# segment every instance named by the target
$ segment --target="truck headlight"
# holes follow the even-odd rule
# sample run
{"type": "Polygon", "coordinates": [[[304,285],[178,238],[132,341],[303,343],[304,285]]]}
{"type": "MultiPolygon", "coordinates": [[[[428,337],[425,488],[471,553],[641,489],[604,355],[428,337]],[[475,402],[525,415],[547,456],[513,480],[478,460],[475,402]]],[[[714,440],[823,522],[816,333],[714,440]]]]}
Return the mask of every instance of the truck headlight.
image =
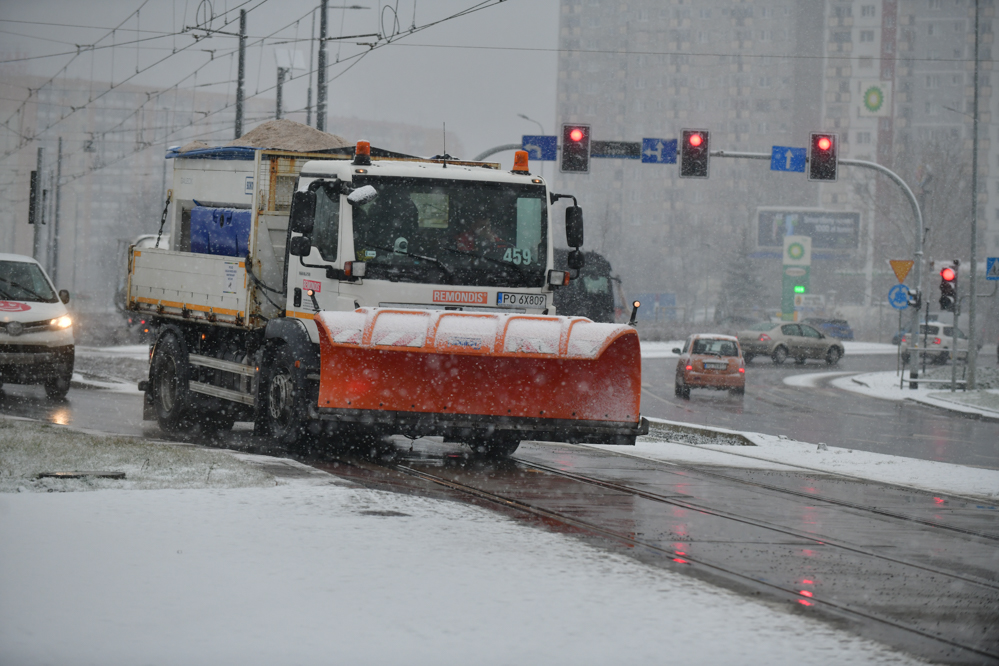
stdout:
{"type": "Polygon", "coordinates": [[[66,315],[53,319],[49,322],[51,327],[57,329],[64,329],[70,327],[72,324],[72,319],[67,315],[66,315]]]}

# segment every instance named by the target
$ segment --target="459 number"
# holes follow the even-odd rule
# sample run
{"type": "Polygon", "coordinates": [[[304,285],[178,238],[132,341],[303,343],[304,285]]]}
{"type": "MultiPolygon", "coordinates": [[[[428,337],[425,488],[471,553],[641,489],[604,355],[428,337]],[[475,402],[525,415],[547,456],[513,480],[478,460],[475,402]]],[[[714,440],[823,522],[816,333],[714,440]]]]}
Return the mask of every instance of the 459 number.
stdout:
{"type": "Polygon", "coordinates": [[[529,265],[532,261],[531,251],[527,249],[523,250],[519,249],[507,248],[503,257],[503,260],[517,265],[529,265]]]}

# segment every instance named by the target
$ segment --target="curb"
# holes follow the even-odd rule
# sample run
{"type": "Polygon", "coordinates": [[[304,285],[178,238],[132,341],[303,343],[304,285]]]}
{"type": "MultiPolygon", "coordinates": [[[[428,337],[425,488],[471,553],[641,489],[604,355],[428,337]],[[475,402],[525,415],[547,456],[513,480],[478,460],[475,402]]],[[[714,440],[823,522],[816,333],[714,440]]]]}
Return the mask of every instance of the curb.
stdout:
{"type": "Polygon", "coordinates": [[[694,426],[677,422],[648,418],[650,425],[650,434],[655,433],[671,437],[673,441],[694,444],[723,444],[741,446],[757,446],[754,442],[744,435],[738,432],[699,426],[694,426]]]}

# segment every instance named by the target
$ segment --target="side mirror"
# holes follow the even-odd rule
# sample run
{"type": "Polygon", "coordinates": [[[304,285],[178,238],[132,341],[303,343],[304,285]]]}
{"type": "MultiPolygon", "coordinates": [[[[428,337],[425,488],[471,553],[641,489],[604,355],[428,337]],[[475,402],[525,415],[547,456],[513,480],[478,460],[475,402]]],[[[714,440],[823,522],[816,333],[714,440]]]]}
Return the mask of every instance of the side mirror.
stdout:
{"type": "Polygon", "coordinates": [[[289,244],[288,251],[290,255],[295,256],[304,257],[310,254],[312,245],[309,237],[305,236],[298,236],[291,238],[289,244]]]}
{"type": "Polygon", "coordinates": [[[679,348],[673,348],[671,352],[679,355],[682,354],[682,350],[679,348]]]}
{"type": "Polygon", "coordinates": [[[364,205],[374,200],[378,195],[377,189],[370,185],[366,185],[353,190],[347,197],[348,203],[353,206],[364,205]]]}
{"type": "Polygon", "coordinates": [[[583,268],[585,264],[585,260],[583,254],[580,250],[577,249],[572,251],[568,254],[567,261],[568,267],[572,270],[579,270],[583,268]]]}
{"type": "Polygon", "coordinates": [[[298,191],[293,194],[289,223],[292,232],[310,235],[313,229],[316,203],[316,195],[315,191],[298,191]]]}
{"type": "Polygon", "coordinates": [[[567,208],[565,218],[567,243],[570,247],[579,248],[584,244],[583,216],[581,207],[574,205],[567,208]]]}
{"type": "Polygon", "coordinates": [[[70,300],[70,294],[67,290],[63,289],[58,292],[59,298],[63,304],[68,304],[70,300]]]}

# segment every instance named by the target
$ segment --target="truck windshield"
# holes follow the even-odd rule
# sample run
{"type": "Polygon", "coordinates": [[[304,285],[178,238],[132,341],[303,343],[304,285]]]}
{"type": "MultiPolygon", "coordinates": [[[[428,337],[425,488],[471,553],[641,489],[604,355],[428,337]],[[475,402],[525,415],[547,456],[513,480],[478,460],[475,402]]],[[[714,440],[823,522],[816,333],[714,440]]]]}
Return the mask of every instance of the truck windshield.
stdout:
{"type": "Polygon", "coordinates": [[[548,243],[545,189],[541,186],[414,178],[354,177],[354,185],[373,185],[379,196],[371,203],[353,208],[353,228],[355,259],[366,262],[367,278],[409,282],[450,283],[474,286],[538,287],[544,285],[548,243]]]}
{"type": "Polygon", "coordinates": [[[59,299],[38,264],[28,262],[10,261],[0,261],[0,300],[9,300],[54,303],[59,299]]]}

